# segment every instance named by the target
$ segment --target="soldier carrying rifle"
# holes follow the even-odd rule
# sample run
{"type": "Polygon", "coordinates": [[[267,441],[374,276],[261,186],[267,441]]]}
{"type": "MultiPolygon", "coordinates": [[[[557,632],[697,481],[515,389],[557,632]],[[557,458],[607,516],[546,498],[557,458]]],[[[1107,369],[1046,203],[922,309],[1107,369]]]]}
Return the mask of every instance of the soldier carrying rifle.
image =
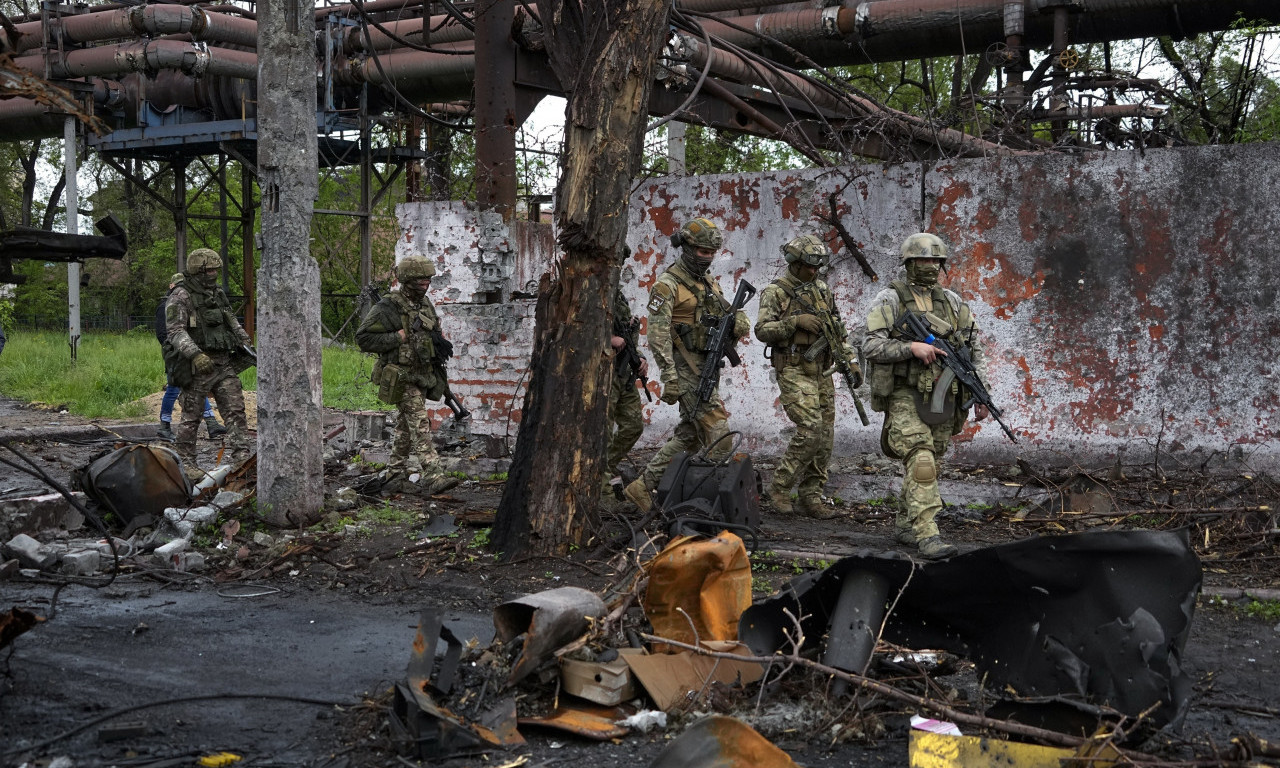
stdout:
{"type": "Polygon", "coordinates": [[[360,350],[379,355],[371,380],[379,387],[378,399],[396,406],[398,414],[391,457],[383,477],[383,493],[410,492],[438,493],[458,485],[459,479],[446,473],[433,445],[425,399],[438,400],[450,398],[445,363],[452,349],[441,333],[439,318],[427,294],[436,269],[433,261],[410,255],[401,260],[394,269],[401,290],[386,294],[370,311],[355,334],[360,350]]]}
{"type": "Polygon", "coordinates": [[[834,434],[834,388],[831,374],[838,369],[847,377],[847,385],[861,411],[861,405],[854,390],[863,378],[847,343],[847,329],[839,317],[831,290],[817,275],[827,263],[831,252],[815,235],[803,235],[782,246],[788,272],[763,290],[755,332],[758,339],[769,345],[769,356],[776,373],[782,407],[796,427],[766,495],[775,509],[786,514],[795,510],[806,516],[821,519],[836,517],[836,511],[823,503],[822,494],[827,481],[834,434]],[[789,497],[792,486],[798,487],[798,504],[794,508],[789,497]]]}
{"type": "Polygon", "coordinates": [[[731,441],[720,439],[728,433],[727,416],[716,387],[721,355],[737,357],[731,345],[750,332],[750,321],[740,307],[745,295],[740,289],[733,305],[726,301],[716,279],[707,272],[723,241],[722,233],[710,219],[696,218],[684,224],[671,240],[681,251],[681,257],[659,277],[651,291],[648,306],[648,344],[659,369],[663,402],[679,406],[681,419],[671,439],[656,454],[637,479],[626,487],[625,496],[646,512],[652,505],[652,494],[668,464],[679,453],[710,447],[709,458],[719,459],[731,451],[731,441]],[[720,348],[709,352],[712,345],[720,348]]]}

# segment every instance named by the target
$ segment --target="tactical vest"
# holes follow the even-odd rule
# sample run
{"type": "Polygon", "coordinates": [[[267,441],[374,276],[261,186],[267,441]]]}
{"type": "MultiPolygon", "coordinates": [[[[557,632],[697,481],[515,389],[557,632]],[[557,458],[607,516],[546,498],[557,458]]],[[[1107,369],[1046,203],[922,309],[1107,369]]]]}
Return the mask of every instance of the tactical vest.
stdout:
{"type": "MultiPolygon", "coordinates": [[[[893,389],[903,386],[918,388],[923,392],[931,391],[933,382],[941,368],[939,364],[927,365],[912,356],[907,359],[890,364],[878,363],[869,363],[867,372],[870,389],[872,410],[886,412],[893,389]],[[926,379],[922,385],[921,376],[926,379]]],[[[922,309],[917,305],[916,297],[908,283],[901,280],[894,280],[889,284],[897,294],[899,306],[894,325],[903,312],[914,312],[918,314],[928,311],[958,330],[960,326],[960,318],[940,285],[934,285],[929,294],[930,307],[922,309]]],[[[890,338],[904,340],[899,332],[890,328],[890,338]]],[[[951,340],[958,345],[964,344],[965,340],[958,338],[951,340]]]]}
{"type": "Polygon", "coordinates": [[[702,320],[709,315],[718,317],[728,312],[730,305],[725,299],[717,283],[704,277],[696,280],[677,263],[666,272],[676,280],[675,293],[672,299],[672,313],[671,324],[673,335],[673,343],[678,343],[694,354],[701,355],[705,353],[710,328],[702,320]]]}
{"type": "Polygon", "coordinates": [[[187,324],[187,330],[193,341],[206,353],[228,353],[240,344],[239,338],[232,328],[234,318],[227,295],[219,288],[208,290],[195,290],[189,284],[186,288],[193,305],[187,324]]]}
{"type": "MultiPolygon", "coordinates": [[[[779,287],[788,298],[780,319],[801,314],[808,314],[809,310],[804,308],[803,304],[808,303],[812,308],[817,310],[819,318],[823,319],[824,314],[829,316],[833,314],[833,307],[829,304],[823,291],[819,290],[816,282],[810,283],[814,286],[812,291],[806,291],[812,295],[806,297],[801,301],[795,286],[789,285],[785,279],[773,280],[773,284],[779,287]]],[[[797,328],[788,345],[794,351],[804,351],[808,346],[817,341],[819,335],[797,328]]]]}
{"type": "Polygon", "coordinates": [[[443,384],[436,365],[436,350],[431,331],[438,328],[439,320],[432,306],[425,301],[417,307],[400,293],[391,293],[386,297],[399,313],[401,326],[406,333],[406,341],[396,348],[380,355],[380,363],[384,366],[394,364],[400,367],[400,374],[406,382],[424,389],[429,399],[436,400],[442,397],[443,384]],[[415,322],[420,319],[423,323],[418,330],[414,330],[415,322]]]}

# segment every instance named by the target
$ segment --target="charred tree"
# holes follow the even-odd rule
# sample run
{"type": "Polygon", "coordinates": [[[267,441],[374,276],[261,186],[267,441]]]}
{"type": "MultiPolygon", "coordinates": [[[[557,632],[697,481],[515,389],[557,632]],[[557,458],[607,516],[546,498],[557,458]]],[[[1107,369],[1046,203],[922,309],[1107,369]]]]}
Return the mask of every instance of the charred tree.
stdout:
{"type": "Polygon", "coordinates": [[[257,295],[258,371],[258,508],[270,522],[283,526],[309,525],[319,519],[323,502],[320,286],[319,267],[309,250],[313,204],[318,188],[313,3],[300,0],[273,0],[258,5],[259,101],[258,160],[262,218],[262,248],[257,295]]]}
{"type": "Polygon", "coordinates": [[[610,327],[609,307],[614,275],[626,234],[626,207],[631,181],[639,165],[654,64],[665,27],[667,3],[662,0],[620,0],[604,3],[581,0],[553,0],[539,4],[550,64],[569,96],[555,212],[561,259],[540,284],[530,376],[513,461],[494,523],[493,546],[508,559],[523,554],[565,554],[572,544],[585,544],[598,526],[596,509],[605,452],[605,420],[612,363],[605,355],[610,327]]]}

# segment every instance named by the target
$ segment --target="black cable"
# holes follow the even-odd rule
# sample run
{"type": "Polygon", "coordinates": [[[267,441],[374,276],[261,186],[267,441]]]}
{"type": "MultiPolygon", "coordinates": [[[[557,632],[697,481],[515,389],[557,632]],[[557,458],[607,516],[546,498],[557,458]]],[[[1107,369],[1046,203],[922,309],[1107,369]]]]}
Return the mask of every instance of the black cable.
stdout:
{"type": "Polygon", "coordinates": [[[0,753],[0,757],[42,749],[53,744],[76,735],[98,724],[138,710],[171,704],[224,699],[255,699],[291,701],[322,706],[352,706],[360,702],[341,701],[275,694],[232,694],[228,693],[181,697],[154,701],[114,710],[74,728],[55,735],[37,743],[18,748],[10,748],[0,753]]]}
{"type": "MultiPolygon", "coordinates": [[[[645,133],[655,130],[683,113],[698,95],[709,74],[711,61],[709,55],[706,62],[702,68],[698,79],[689,95],[673,112],[646,126],[645,133]]],[[[710,36],[701,25],[697,25],[709,52],[712,46],[710,36]]],[[[671,14],[676,15],[680,14],[672,2],[671,14]]]]}

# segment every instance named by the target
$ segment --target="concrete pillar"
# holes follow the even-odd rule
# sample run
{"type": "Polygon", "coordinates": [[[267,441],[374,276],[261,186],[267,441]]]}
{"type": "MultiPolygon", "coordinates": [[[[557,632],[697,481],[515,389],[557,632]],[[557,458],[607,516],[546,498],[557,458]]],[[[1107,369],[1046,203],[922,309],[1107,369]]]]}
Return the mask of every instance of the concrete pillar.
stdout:
{"type": "Polygon", "coordinates": [[[310,253],[311,223],[318,182],[313,4],[296,0],[273,0],[258,5],[259,103],[258,167],[261,192],[262,243],[257,295],[258,367],[258,510],[277,525],[306,525],[319,520],[323,499],[320,285],[319,266],[310,253]]]}

